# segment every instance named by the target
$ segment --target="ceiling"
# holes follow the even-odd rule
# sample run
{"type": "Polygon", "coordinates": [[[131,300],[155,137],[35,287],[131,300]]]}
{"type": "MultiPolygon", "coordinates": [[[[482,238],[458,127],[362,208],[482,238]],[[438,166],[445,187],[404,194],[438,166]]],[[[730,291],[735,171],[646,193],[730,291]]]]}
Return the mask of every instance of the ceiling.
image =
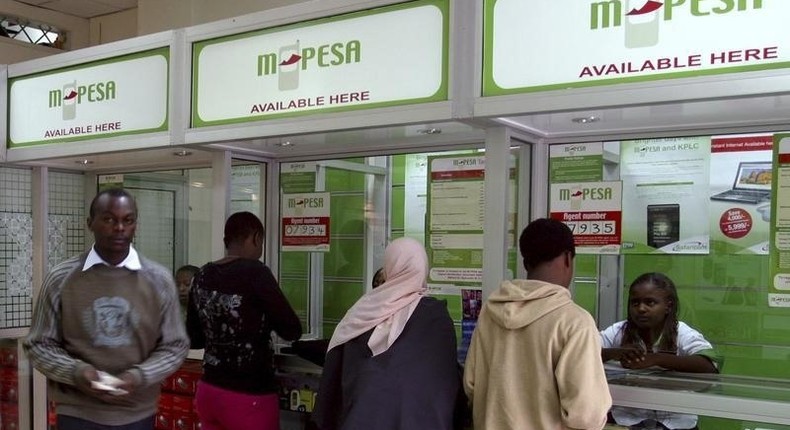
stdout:
{"type": "Polygon", "coordinates": [[[16,1],[33,6],[87,19],[99,16],[136,8],[137,6],[137,0],[16,0],[16,1]]]}
{"type": "Polygon", "coordinates": [[[584,110],[508,117],[497,121],[551,141],[585,138],[664,134],[665,135],[692,135],[696,132],[714,134],[737,132],[739,128],[748,128],[752,131],[766,131],[787,130],[790,126],[790,95],[772,95],[768,96],[748,97],[692,102],[671,103],[617,108],[584,110]]]}

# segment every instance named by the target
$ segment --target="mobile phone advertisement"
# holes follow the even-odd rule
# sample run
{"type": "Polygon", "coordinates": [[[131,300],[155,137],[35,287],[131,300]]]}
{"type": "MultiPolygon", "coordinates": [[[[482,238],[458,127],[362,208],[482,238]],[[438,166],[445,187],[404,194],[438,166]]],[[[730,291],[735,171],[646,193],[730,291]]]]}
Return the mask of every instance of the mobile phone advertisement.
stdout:
{"type": "Polygon", "coordinates": [[[677,138],[622,141],[620,151],[620,167],[623,186],[623,215],[622,254],[708,254],[710,250],[710,225],[708,218],[710,200],[698,198],[709,193],[711,137],[677,138]]]}

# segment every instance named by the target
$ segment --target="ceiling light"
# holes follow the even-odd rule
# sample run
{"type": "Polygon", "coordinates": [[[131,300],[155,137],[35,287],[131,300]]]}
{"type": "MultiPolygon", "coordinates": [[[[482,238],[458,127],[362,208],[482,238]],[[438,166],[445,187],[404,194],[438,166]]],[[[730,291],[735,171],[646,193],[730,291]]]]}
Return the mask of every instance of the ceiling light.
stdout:
{"type": "Polygon", "coordinates": [[[295,145],[289,141],[283,141],[281,142],[275,143],[276,146],[283,147],[289,147],[295,145]]]}
{"type": "Polygon", "coordinates": [[[84,159],[80,160],[76,160],[75,162],[76,164],[85,165],[93,164],[93,161],[87,159],[84,159]]]}
{"type": "Polygon", "coordinates": [[[600,121],[600,118],[595,116],[588,116],[584,117],[576,117],[571,119],[572,122],[580,124],[587,124],[596,122],[600,121]]]}
{"type": "Polygon", "coordinates": [[[421,134],[427,134],[425,135],[434,134],[439,134],[443,131],[439,128],[428,128],[419,130],[418,129],[418,133],[421,134]]]}
{"type": "Polygon", "coordinates": [[[183,149],[173,153],[173,155],[180,157],[184,157],[192,155],[192,152],[183,149]]]}

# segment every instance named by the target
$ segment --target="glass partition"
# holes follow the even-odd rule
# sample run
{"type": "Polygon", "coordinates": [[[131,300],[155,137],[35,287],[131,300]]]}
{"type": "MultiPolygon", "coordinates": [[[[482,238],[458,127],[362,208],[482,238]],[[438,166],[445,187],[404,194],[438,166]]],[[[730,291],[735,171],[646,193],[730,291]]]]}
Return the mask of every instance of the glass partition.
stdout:
{"type": "MultiPolygon", "coordinates": [[[[787,362],[790,352],[790,313],[786,307],[772,306],[768,295],[772,293],[769,264],[772,134],[730,136],[708,136],[604,142],[598,159],[563,158],[564,177],[552,169],[551,189],[564,185],[581,190],[608,181],[622,185],[620,247],[617,253],[605,252],[579,253],[576,262],[576,277],[573,285],[574,299],[598,318],[600,328],[627,318],[629,285],[640,275],[649,272],[662,272],[674,282],[678,295],[678,320],[700,332],[714,347],[720,359],[719,370],[721,377],[749,377],[767,381],[778,380],[785,384],[790,378],[787,362]],[[604,272],[618,274],[616,295],[605,295],[601,279],[604,272]],[[571,173],[581,174],[571,161],[592,171],[580,179],[566,180],[571,173]]],[[[761,428],[785,428],[707,418],[700,420],[700,428],[730,429],[761,428]]],[[[554,145],[555,149],[578,151],[585,145],[594,146],[600,143],[554,145]]],[[[561,205],[562,194],[549,195],[550,205],[561,205]]],[[[736,392],[729,388],[718,394],[736,392]]],[[[550,163],[560,164],[553,157],[550,163]]]]}
{"type": "MultiPolygon", "coordinates": [[[[384,249],[389,242],[400,237],[412,237],[425,244],[432,270],[428,280],[429,294],[447,301],[449,312],[456,323],[459,346],[463,344],[466,331],[462,331],[462,322],[471,319],[481,300],[482,244],[482,215],[484,152],[477,150],[456,150],[434,153],[421,153],[349,159],[280,163],[281,223],[280,284],[312,337],[329,338],[348,309],[371,288],[374,273],[382,266],[384,249]],[[292,200],[313,197],[326,192],[329,198],[327,247],[319,249],[309,240],[300,241],[288,236],[296,212],[288,206],[292,200]],[[443,222],[456,216],[463,225],[453,230],[445,230],[443,222]],[[458,205],[452,210],[447,209],[448,201],[458,205]],[[451,173],[464,165],[459,174],[451,173]]],[[[515,226],[518,199],[524,198],[528,207],[528,193],[518,193],[518,150],[515,150],[512,166],[509,221],[515,226]]],[[[511,250],[506,269],[515,274],[517,262],[517,235],[514,231],[509,241],[511,250]]]]}
{"type": "Polygon", "coordinates": [[[98,179],[99,187],[123,186],[135,197],[138,209],[138,220],[134,246],[144,256],[158,262],[174,272],[180,267],[188,264],[200,267],[211,259],[211,207],[211,194],[212,176],[210,168],[195,168],[191,169],[99,175],[98,179]]]}

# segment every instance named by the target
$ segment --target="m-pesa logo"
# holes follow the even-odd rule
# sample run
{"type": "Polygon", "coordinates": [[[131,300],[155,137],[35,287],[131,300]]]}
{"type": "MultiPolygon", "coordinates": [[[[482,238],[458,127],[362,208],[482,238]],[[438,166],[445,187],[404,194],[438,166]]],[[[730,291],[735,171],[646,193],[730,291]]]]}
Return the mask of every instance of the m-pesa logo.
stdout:
{"type": "Polygon", "coordinates": [[[76,118],[76,106],[84,102],[91,103],[114,99],[116,98],[116,83],[112,81],[92,83],[87,85],[77,85],[76,80],[65,84],[61,89],[53,89],[48,92],[48,104],[49,108],[62,108],[62,120],[71,120],[76,118]]]}
{"type": "Polygon", "coordinates": [[[590,6],[590,30],[597,30],[625,26],[625,47],[630,48],[636,48],[653,46],[658,43],[660,21],[670,21],[680,13],[684,13],[694,17],[709,17],[753,10],[762,9],[763,5],[763,0],[668,0],[664,1],[648,0],[605,0],[592,2],[590,6]]]}
{"type": "Polygon", "coordinates": [[[293,44],[281,46],[277,54],[273,52],[257,55],[257,76],[278,75],[278,89],[282,91],[293,90],[299,87],[299,78],[300,70],[306,70],[313,67],[325,68],[361,62],[361,43],[358,39],[345,42],[337,42],[315,46],[301,47],[299,39],[293,44]]]}
{"type": "Polygon", "coordinates": [[[309,198],[288,198],[287,203],[287,208],[323,208],[325,203],[323,197],[311,197],[309,198]]]}
{"type": "Polygon", "coordinates": [[[591,188],[576,187],[572,188],[561,188],[559,191],[559,198],[561,201],[570,200],[611,200],[613,197],[613,189],[610,187],[593,187],[591,188]]]}

